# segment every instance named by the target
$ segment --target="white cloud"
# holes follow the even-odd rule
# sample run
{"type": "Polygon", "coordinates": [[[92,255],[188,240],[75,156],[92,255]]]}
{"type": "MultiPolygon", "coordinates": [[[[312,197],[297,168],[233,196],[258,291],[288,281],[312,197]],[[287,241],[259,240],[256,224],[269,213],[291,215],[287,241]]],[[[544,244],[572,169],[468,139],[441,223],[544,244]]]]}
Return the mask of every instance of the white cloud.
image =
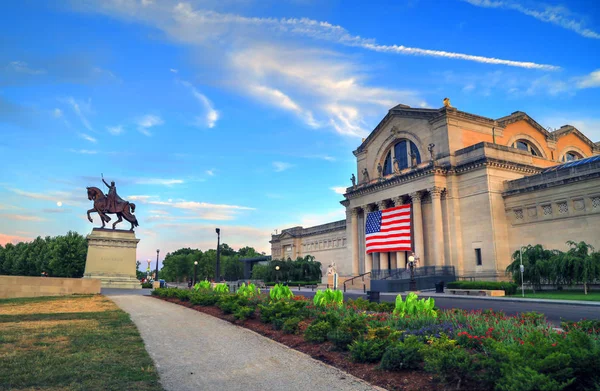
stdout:
{"type": "Polygon", "coordinates": [[[170,68],[170,72],[177,74],[178,72],[178,70],[173,68],[170,68]]]}
{"type": "Polygon", "coordinates": [[[79,149],[80,150],[70,149],[69,151],[74,153],[81,154],[86,154],[90,155],[93,154],[97,154],[97,151],[93,150],[79,149]]]}
{"type": "Polygon", "coordinates": [[[53,116],[56,118],[61,118],[63,115],[63,113],[61,109],[57,108],[56,107],[53,111],[53,116]]]}
{"type": "Polygon", "coordinates": [[[123,131],[123,127],[120,125],[116,125],[118,126],[110,126],[106,127],[106,128],[110,134],[114,135],[118,135],[122,133],[123,131]]]}
{"type": "Polygon", "coordinates": [[[4,215],[0,215],[4,221],[4,219],[8,220],[27,221],[45,221],[45,219],[41,218],[41,217],[29,215],[9,214],[2,214],[4,215]]]}
{"type": "Polygon", "coordinates": [[[202,123],[209,128],[213,128],[219,118],[219,114],[214,108],[212,103],[205,95],[201,93],[190,83],[186,81],[181,81],[181,83],[189,89],[197,100],[204,108],[206,112],[204,118],[198,118],[198,122],[202,123]]]}
{"type": "Polygon", "coordinates": [[[207,170],[205,171],[207,175],[212,176],[216,175],[215,174],[214,169],[209,169],[211,170],[207,170]]]}
{"type": "Polygon", "coordinates": [[[341,207],[336,209],[323,212],[324,213],[312,214],[305,214],[298,217],[295,221],[288,224],[281,225],[285,227],[301,226],[305,228],[317,225],[325,224],[331,222],[345,219],[346,217],[344,208],[341,207]]]}
{"type": "Polygon", "coordinates": [[[94,131],[90,123],[87,118],[84,114],[84,111],[90,111],[90,103],[85,104],[85,103],[78,102],[72,97],[67,98],[67,103],[70,104],[73,110],[79,118],[83,125],[90,131],[94,131]]]}
{"type": "Polygon", "coordinates": [[[581,89],[589,88],[600,87],[600,69],[599,69],[590,73],[590,74],[580,78],[578,78],[577,87],[581,89]]]}
{"type": "Polygon", "coordinates": [[[575,32],[580,35],[587,38],[600,39],[599,33],[585,27],[583,21],[575,19],[579,17],[564,6],[555,6],[543,4],[536,4],[532,3],[530,8],[516,1],[472,0],[463,0],[475,6],[489,8],[510,9],[524,14],[546,23],[550,23],[575,32]]]}
{"type": "Polygon", "coordinates": [[[181,200],[174,201],[171,199],[164,201],[157,200],[152,196],[130,196],[129,199],[138,201],[146,204],[159,206],[165,208],[171,208],[183,211],[186,215],[176,215],[167,217],[161,216],[155,216],[154,220],[162,220],[181,221],[193,219],[212,220],[234,220],[241,212],[255,210],[255,208],[237,205],[221,204],[215,204],[204,202],[181,200]]]}
{"type": "Polygon", "coordinates": [[[272,163],[274,168],[275,172],[281,172],[293,167],[293,165],[289,163],[276,161],[272,163]]]}
{"type": "Polygon", "coordinates": [[[141,179],[136,181],[137,184],[152,185],[158,185],[171,186],[177,184],[183,184],[184,182],[183,180],[179,179],[171,179],[151,178],[147,178],[145,179],[141,179]]]}
{"type": "Polygon", "coordinates": [[[141,133],[147,136],[151,136],[152,135],[149,129],[153,127],[158,126],[164,124],[164,121],[158,116],[149,114],[142,117],[137,120],[138,130],[141,133]]]}
{"type": "Polygon", "coordinates": [[[346,187],[331,187],[330,189],[334,191],[336,193],[342,195],[346,193],[346,187]]]}
{"type": "Polygon", "coordinates": [[[80,137],[90,142],[95,143],[97,142],[97,139],[87,134],[83,133],[79,133],[79,137],[80,137]]]}
{"type": "Polygon", "coordinates": [[[8,64],[8,68],[14,71],[19,73],[23,73],[32,75],[36,75],[45,74],[47,70],[41,69],[34,69],[30,67],[29,66],[26,62],[20,61],[13,61],[8,64]]]}

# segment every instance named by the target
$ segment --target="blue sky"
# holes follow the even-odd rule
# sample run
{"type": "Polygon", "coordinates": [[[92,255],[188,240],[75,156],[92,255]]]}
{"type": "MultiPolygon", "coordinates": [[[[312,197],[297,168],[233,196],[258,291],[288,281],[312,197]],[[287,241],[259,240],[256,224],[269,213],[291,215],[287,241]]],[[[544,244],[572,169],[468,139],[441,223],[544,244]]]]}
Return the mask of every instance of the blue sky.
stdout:
{"type": "Polygon", "coordinates": [[[102,186],[99,175],[116,182],[119,194],[137,204],[140,261],[181,247],[214,248],[216,226],[221,228],[223,241],[236,248],[247,244],[268,253],[270,233],[294,225],[308,226],[344,218],[340,192],[356,168],[352,152],[395,103],[436,109],[447,95],[458,109],[490,117],[499,117],[521,109],[547,128],[573,124],[594,141],[600,141],[600,118],[596,103],[600,95],[600,10],[589,1],[431,0],[384,1],[250,0],[189,1],[133,0],[77,0],[60,2],[27,0],[0,4],[0,210],[0,243],[63,233],[71,229],[87,235],[93,226],[84,217],[91,205],[86,196],[85,186],[102,186]]]}

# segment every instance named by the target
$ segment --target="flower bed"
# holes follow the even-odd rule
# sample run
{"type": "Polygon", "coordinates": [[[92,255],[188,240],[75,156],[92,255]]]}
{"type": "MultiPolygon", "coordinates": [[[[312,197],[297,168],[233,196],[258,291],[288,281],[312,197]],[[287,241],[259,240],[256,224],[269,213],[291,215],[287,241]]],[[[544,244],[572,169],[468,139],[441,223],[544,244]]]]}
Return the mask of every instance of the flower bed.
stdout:
{"type": "Polygon", "coordinates": [[[340,303],[338,294],[325,292],[312,301],[300,296],[255,294],[251,295],[219,293],[206,289],[195,291],[171,289],[156,289],[153,295],[235,322],[346,371],[371,383],[392,390],[424,390],[441,388],[491,390],[582,390],[600,388],[600,335],[595,323],[589,321],[565,325],[565,332],[555,331],[539,313],[526,313],[508,317],[501,312],[452,310],[442,311],[432,308],[433,304],[410,295],[404,302],[375,304],[359,298],[340,303]]]}

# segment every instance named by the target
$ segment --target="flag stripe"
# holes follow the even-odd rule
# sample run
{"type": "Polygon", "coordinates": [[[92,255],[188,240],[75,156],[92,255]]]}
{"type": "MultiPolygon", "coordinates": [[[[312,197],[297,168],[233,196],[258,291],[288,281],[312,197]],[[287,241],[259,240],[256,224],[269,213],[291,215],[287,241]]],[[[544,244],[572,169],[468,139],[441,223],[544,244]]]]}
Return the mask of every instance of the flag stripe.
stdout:
{"type": "Polygon", "coordinates": [[[379,252],[404,251],[412,251],[411,224],[411,205],[404,205],[379,211],[368,213],[366,220],[365,234],[366,242],[366,253],[379,252]]]}

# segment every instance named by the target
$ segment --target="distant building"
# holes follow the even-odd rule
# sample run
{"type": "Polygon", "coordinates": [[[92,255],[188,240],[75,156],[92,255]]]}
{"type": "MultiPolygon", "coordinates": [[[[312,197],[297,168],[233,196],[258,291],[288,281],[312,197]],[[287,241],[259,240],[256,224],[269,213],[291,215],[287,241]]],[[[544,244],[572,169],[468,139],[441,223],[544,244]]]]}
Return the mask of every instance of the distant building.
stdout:
{"type": "Polygon", "coordinates": [[[323,264],[323,273],[334,260],[340,276],[353,276],[377,269],[405,268],[409,252],[365,254],[365,217],[368,212],[408,203],[412,204],[412,247],[422,266],[435,265],[455,266],[456,275],[490,279],[505,278],[505,269],[511,261],[511,254],[523,245],[541,244],[549,248],[565,249],[567,240],[584,241],[600,249],[600,143],[594,143],[573,126],[567,125],[552,131],[545,129],[525,113],[518,111],[502,118],[492,119],[460,111],[448,104],[440,109],[423,109],[400,105],[393,108],[354,152],[357,160],[357,185],[347,188],[342,203],[346,209],[346,220],[308,228],[293,227],[271,237],[273,259],[292,258],[312,254],[323,264]]]}

